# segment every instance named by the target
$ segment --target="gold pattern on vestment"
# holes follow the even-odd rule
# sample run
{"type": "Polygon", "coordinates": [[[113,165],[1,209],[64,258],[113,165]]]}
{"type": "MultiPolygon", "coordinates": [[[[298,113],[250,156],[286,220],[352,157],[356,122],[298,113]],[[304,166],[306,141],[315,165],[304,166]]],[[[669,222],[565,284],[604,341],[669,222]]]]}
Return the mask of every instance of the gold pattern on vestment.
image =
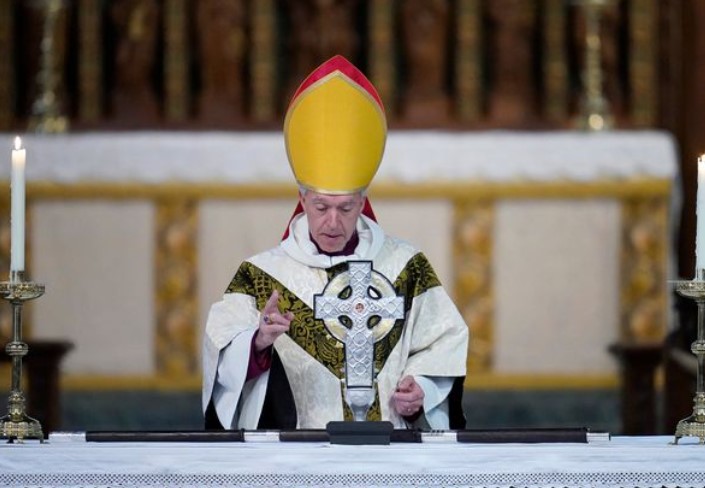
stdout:
{"type": "MultiPolygon", "coordinates": [[[[322,320],[314,319],[313,310],[298,297],[270,275],[251,263],[245,262],[240,267],[228,287],[225,293],[239,293],[251,296],[255,299],[258,310],[262,310],[275,288],[280,296],[278,304],[281,313],[292,312],[296,318],[291,322],[288,334],[292,340],[336,377],[342,379],[344,375],[345,360],[343,344],[329,334],[322,320]]],[[[410,259],[393,284],[396,294],[405,296],[404,310],[407,315],[415,298],[429,289],[441,285],[426,257],[420,253],[410,259]]],[[[379,372],[401,337],[405,322],[400,320],[384,338],[375,344],[374,351],[375,372],[379,372]]],[[[367,420],[381,420],[378,391],[375,397],[375,401],[368,412],[367,420]]],[[[334,276],[347,270],[348,265],[346,261],[326,270],[329,282],[334,276]]],[[[353,420],[352,413],[344,403],[344,419],[353,420]]],[[[345,398],[341,381],[341,398],[345,398]]]]}
{"type": "MultiPolygon", "coordinates": [[[[329,335],[322,321],[314,319],[313,310],[295,294],[270,275],[251,263],[243,262],[228,287],[225,293],[241,293],[255,298],[257,310],[262,310],[274,290],[279,292],[278,307],[281,313],[291,312],[295,317],[291,323],[287,335],[300,347],[321,364],[332,374],[338,378],[342,378],[344,373],[344,351],[341,343],[329,335]]],[[[370,409],[369,418],[379,420],[379,409],[377,404],[377,410],[370,409]]],[[[344,404],[346,420],[352,420],[352,414],[344,404]]],[[[335,267],[339,272],[348,265],[335,267]]]]}

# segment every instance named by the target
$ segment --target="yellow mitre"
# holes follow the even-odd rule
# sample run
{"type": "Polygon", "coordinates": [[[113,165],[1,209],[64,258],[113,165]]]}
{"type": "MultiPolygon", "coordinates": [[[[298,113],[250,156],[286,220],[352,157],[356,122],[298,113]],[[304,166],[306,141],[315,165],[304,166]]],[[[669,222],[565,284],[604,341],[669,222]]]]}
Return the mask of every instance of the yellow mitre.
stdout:
{"type": "Polygon", "coordinates": [[[306,78],[294,94],[287,111],[284,124],[284,132],[287,155],[298,185],[317,192],[331,194],[344,194],[363,190],[369,185],[379,166],[384,150],[387,128],[383,105],[377,91],[363,73],[342,56],[338,55],[323,63],[306,78]]]}

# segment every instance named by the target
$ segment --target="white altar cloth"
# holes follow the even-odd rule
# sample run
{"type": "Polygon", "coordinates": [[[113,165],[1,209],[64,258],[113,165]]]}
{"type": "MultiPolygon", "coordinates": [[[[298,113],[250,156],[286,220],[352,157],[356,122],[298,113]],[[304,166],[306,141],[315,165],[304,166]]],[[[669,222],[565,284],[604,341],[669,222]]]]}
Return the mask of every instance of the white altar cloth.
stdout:
{"type": "Polygon", "coordinates": [[[359,487],[379,486],[394,487],[428,486],[441,487],[565,487],[572,486],[611,487],[705,487],[705,446],[695,444],[693,439],[681,440],[681,445],[668,445],[673,437],[617,437],[608,442],[585,444],[395,444],[387,446],[352,446],[321,444],[281,443],[49,443],[4,444],[0,446],[0,486],[237,486],[260,487],[266,486],[359,487]]]}

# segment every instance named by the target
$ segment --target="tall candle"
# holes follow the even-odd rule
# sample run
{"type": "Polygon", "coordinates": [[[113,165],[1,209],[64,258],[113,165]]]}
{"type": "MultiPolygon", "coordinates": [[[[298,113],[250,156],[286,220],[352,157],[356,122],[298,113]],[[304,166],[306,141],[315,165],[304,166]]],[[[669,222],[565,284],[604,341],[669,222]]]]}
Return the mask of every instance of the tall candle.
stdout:
{"type": "Polygon", "coordinates": [[[24,271],[25,259],[25,174],[26,152],[22,145],[21,137],[16,137],[14,141],[14,148],[12,152],[11,191],[11,263],[10,268],[11,272],[20,272],[24,271]]]}
{"type": "Polygon", "coordinates": [[[705,270],[705,155],[701,155],[698,159],[698,180],[696,206],[696,274],[695,279],[703,279],[703,270],[705,270]]]}

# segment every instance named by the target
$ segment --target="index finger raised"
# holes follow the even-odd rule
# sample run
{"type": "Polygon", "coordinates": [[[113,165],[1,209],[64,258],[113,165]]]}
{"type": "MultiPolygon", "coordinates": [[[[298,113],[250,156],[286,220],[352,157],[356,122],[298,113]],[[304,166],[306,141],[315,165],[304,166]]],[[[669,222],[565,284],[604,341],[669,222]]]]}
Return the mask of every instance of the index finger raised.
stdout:
{"type": "Polygon", "coordinates": [[[279,294],[277,290],[274,290],[267,301],[261,313],[269,313],[278,312],[278,304],[279,294]]]}

